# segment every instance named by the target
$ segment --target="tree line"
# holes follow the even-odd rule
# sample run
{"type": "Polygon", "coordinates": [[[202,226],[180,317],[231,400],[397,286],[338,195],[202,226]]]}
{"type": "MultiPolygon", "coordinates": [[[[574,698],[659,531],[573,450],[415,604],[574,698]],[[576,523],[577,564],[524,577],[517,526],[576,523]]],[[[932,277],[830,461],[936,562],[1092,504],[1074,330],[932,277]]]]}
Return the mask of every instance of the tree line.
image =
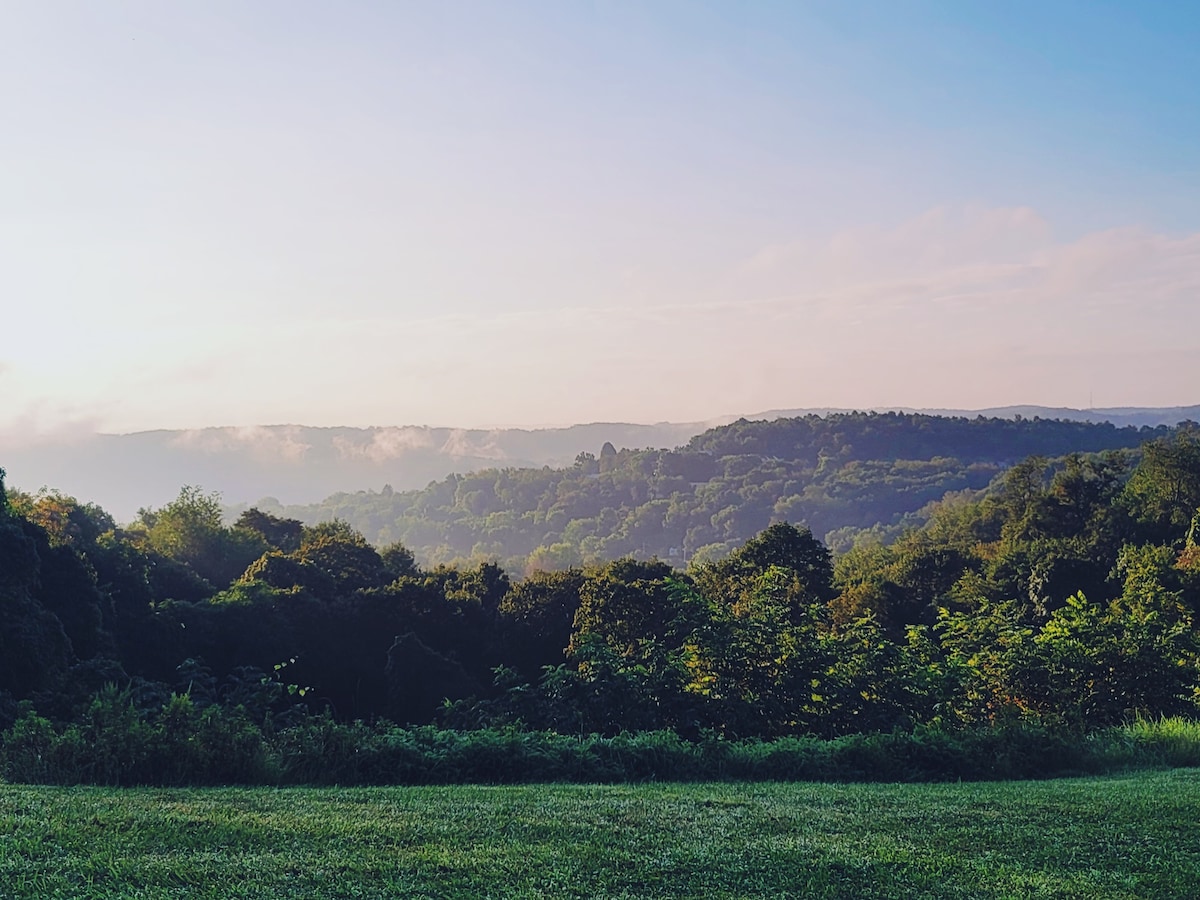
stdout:
{"type": "Polygon", "coordinates": [[[719,559],[693,561],[687,568],[633,557],[513,577],[496,562],[422,566],[402,543],[376,547],[345,521],[313,525],[253,508],[226,525],[219,497],[186,487],[175,501],[121,528],[101,508],[52,492],[0,492],[0,727],[9,727],[32,709],[53,722],[79,721],[103,690],[119,689],[129,706],[154,720],[185,698],[192,709],[239,709],[262,729],[320,712],[340,721],[435,722],[458,729],[513,727],[601,735],[666,728],[687,739],[846,735],[933,726],[953,729],[1018,721],[1091,728],[1143,717],[1195,713],[1200,669],[1200,433],[1187,427],[1139,448],[1026,459],[1001,473],[981,496],[952,495],[931,506],[925,524],[889,542],[868,531],[836,558],[808,527],[778,520],[719,559]]]}

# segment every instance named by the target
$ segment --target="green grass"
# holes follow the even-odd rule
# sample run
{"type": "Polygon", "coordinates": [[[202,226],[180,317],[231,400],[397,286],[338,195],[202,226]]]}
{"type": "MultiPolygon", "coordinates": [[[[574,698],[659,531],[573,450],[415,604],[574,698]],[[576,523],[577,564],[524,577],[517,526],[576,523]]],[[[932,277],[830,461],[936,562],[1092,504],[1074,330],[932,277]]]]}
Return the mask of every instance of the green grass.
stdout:
{"type": "Polygon", "coordinates": [[[355,788],[115,789],[0,785],[0,898],[29,898],[594,897],[1195,898],[1200,890],[1200,770],[1180,770],[1099,779],[930,785],[733,784],[560,785],[355,788]]]}

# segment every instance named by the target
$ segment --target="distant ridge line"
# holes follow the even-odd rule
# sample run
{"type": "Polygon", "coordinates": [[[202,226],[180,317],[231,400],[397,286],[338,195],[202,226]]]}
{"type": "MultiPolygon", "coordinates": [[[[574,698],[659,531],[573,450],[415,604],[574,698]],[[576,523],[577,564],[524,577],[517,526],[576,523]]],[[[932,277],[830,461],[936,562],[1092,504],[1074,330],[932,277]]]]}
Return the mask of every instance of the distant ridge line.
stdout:
{"type": "Polygon", "coordinates": [[[315,503],[337,492],[375,488],[418,489],[452,474],[491,468],[569,467],[580,453],[598,454],[604,442],[619,448],[674,449],[705,431],[744,419],[758,420],[865,412],[917,414],[935,416],[1057,419],[1138,427],[1174,426],[1183,421],[1200,422],[1200,405],[1153,408],[1126,407],[1089,410],[1024,405],[971,410],[882,407],[860,410],[832,407],[770,410],[754,414],[719,416],[705,421],[649,424],[598,422],[553,428],[461,428],[418,426],[218,426],[186,430],[157,429],[125,434],[66,435],[0,443],[0,461],[11,487],[34,492],[44,485],[104,507],[120,521],[131,521],[139,508],[160,506],[175,497],[183,484],[221,493],[227,504],[272,497],[289,504],[315,503]]]}
{"type": "Polygon", "coordinates": [[[1200,405],[1163,407],[1122,407],[1089,409],[1085,410],[1066,407],[1048,407],[1032,405],[1012,405],[980,409],[926,408],[902,407],[874,407],[862,409],[836,408],[790,409],[777,409],[743,417],[752,420],[761,420],[811,415],[847,414],[854,412],[864,412],[917,414],[950,417],[1014,418],[1018,415],[1025,418],[1060,419],[1095,423],[1108,422],[1120,426],[1155,427],[1159,425],[1175,426],[1185,421],[1200,422],[1200,405]]]}

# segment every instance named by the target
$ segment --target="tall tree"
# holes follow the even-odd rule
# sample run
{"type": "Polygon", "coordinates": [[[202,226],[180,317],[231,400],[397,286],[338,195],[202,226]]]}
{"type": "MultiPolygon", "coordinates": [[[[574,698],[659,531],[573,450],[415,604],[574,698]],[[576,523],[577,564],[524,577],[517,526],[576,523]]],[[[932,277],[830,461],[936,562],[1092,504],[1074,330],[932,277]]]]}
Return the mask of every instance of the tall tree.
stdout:
{"type": "Polygon", "coordinates": [[[159,510],[140,510],[138,525],[151,549],[168,558],[185,565],[217,589],[227,587],[244,572],[247,567],[267,549],[267,543],[260,534],[252,530],[228,528],[223,524],[221,502],[219,493],[205,493],[197,486],[184,486],[177,498],[159,510]]]}

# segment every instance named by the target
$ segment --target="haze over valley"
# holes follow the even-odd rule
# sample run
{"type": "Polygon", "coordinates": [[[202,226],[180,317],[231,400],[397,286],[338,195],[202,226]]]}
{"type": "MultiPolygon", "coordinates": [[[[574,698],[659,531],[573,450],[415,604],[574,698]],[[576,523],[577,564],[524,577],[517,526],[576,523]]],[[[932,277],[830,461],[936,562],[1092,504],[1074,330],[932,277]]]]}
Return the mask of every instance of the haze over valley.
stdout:
{"type": "MultiPolygon", "coordinates": [[[[421,488],[452,473],[467,473],[483,469],[570,466],[580,453],[598,453],[606,441],[618,449],[674,449],[709,428],[744,417],[729,415],[702,422],[652,424],[604,423],[537,429],[473,429],[414,426],[363,428],[287,425],[168,430],[123,434],[97,434],[0,441],[0,454],[10,485],[33,493],[46,486],[100,505],[122,522],[132,521],[139,508],[161,506],[173,498],[184,484],[220,494],[228,505],[240,507],[268,498],[282,505],[315,504],[335,493],[382,489],[386,485],[400,491],[421,488]]],[[[1154,409],[1074,410],[1024,406],[990,410],[927,410],[934,415],[1048,418],[1153,427],[1200,420],[1200,406],[1154,409]]],[[[850,410],[775,410],[743,416],[751,421],[846,412],[850,410]]]]}

